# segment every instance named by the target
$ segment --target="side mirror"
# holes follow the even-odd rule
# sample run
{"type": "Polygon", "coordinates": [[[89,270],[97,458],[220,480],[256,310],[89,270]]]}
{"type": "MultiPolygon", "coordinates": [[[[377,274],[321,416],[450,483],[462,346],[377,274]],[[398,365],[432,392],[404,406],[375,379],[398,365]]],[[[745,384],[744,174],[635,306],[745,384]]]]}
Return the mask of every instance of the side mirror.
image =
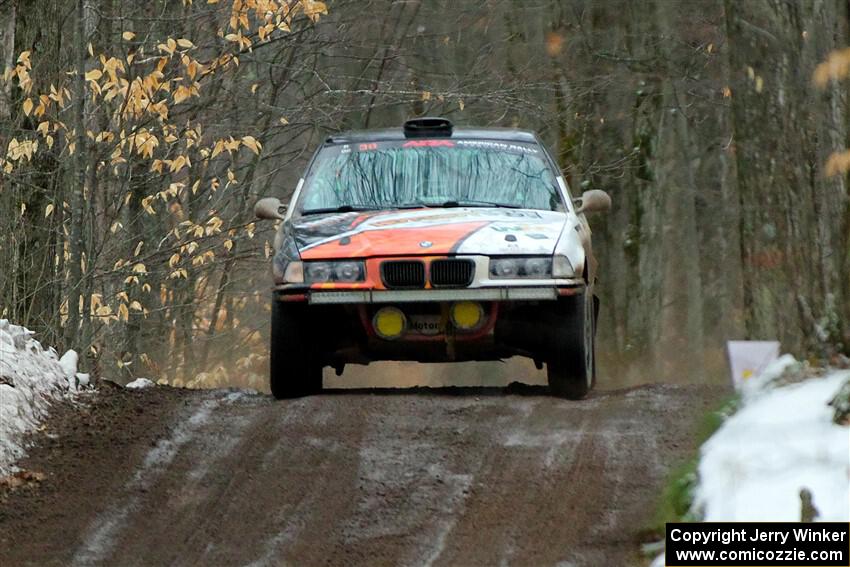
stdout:
{"type": "Polygon", "coordinates": [[[611,208],[612,202],[610,197],[605,191],[594,189],[583,192],[581,197],[573,200],[576,210],[576,214],[586,213],[608,212],[611,208]]]}
{"type": "Polygon", "coordinates": [[[282,204],[279,199],[272,197],[268,197],[258,200],[254,207],[254,213],[257,218],[265,220],[283,220],[287,208],[286,205],[282,204]]]}

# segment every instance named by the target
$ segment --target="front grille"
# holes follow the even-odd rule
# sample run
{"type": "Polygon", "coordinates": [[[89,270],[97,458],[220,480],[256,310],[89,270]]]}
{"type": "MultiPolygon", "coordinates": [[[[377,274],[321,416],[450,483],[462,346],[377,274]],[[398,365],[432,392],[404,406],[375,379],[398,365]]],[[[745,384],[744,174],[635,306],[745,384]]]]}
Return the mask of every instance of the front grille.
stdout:
{"type": "Polygon", "coordinates": [[[407,289],[424,288],[425,284],[425,268],[423,262],[414,260],[399,260],[395,261],[384,261],[381,265],[381,275],[384,285],[389,289],[407,289]]]}
{"type": "Polygon", "coordinates": [[[430,280],[433,287],[465,287],[469,286],[473,279],[475,267],[474,262],[468,259],[442,259],[434,260],[430,265],[430,280]]]}

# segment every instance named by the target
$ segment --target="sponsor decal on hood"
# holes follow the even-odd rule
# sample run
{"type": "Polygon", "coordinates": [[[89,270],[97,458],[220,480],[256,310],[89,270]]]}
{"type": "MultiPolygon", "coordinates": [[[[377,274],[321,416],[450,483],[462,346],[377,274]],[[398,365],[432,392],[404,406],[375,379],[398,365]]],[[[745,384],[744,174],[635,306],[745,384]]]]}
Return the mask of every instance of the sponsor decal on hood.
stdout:
{"type": "Polygon", "coordinates": [[[295,219],[290,228],[302,259],[313,260],[352,257],[362,258],[380,256],[410,255],[469,254],[499,255],[504,254],[552,254],[565,223],[566,213],[538,210],[458,207],[332,214],[295,219]]]}

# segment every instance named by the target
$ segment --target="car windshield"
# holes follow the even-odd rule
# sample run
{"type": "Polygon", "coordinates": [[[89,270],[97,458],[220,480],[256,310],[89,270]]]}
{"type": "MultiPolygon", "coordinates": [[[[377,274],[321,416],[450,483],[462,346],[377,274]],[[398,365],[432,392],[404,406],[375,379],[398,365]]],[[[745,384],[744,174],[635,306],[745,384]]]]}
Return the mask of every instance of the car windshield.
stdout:
{"type": "Polygon", "coordinates": [[[546,210],[564,210],[553,170],[536,144],[479,140],[418,139],[328,146],[321,150],[306,180],[299,209],[304,214],[339,211],[372,210],[420,207],[504,207],[546,210]]]}

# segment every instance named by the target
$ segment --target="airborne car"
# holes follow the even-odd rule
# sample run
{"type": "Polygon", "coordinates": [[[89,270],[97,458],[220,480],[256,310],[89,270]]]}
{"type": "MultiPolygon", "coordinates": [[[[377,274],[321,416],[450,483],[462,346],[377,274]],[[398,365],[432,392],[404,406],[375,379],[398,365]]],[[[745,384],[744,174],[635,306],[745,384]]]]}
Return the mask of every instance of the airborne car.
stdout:
{"type": "Polygon", "coordinates": [[[610,197],[593,189],[574,199],[552,158],[533,133],[514,129],[457,128],[441,117],[408,120],[402,128],[349,132],[332,136],[319,148],[297,186],[288,207],[275,198],[260,199],[254,209],[259,218],[281,220],[274,245],[270,386],[277,399],[320,392],[323,368],[330,365],[340,374],[345,365],[387,360],[430,362],[496,360],[518,355],[532,358],[540,369],[546,364],[551,393],[571,399],[583,398],[595,383],[594,337],[598,303],[594,295],[596,271],[586,213],[610,209],[610,197]]]}

